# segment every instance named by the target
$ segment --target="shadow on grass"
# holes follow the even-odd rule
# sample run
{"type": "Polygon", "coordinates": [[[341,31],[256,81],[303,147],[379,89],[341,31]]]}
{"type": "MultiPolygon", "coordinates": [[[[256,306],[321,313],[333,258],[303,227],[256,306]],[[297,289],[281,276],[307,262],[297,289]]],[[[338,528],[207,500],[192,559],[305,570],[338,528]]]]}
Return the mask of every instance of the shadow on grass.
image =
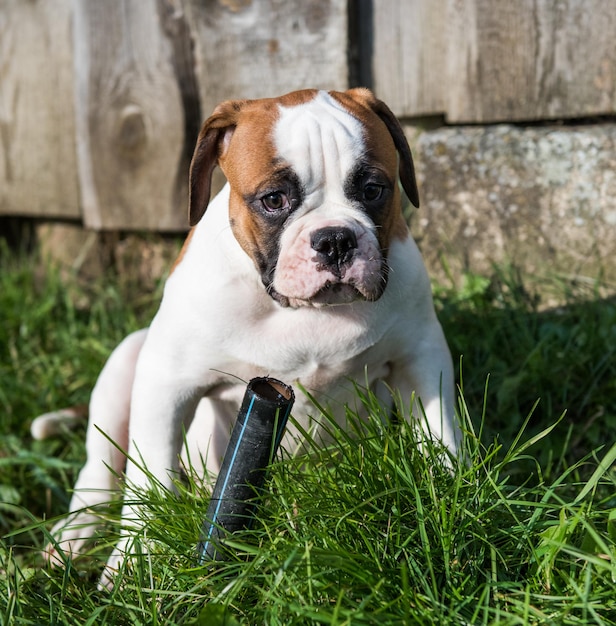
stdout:
{"type": "Polygon", "coordinates": [[[531,296],[524,284],[524,279],[512,271],[498,270],[491,279],[472,277],[468,279],[466,293],[441,292],[437,297],[441,319],[457,368],[457,378],[462,381],[464,397],[473,417],[486,413],[482,436],[489,441],[496,437],[507,447],[528,415],[532,412],[527,432],[529,436],[562,419],[560,424],[534,453],[541,466],[547,470],[555,464],[571,464],[601,446],[613,444],[616,428],[616,298],[598,298],[589,287],[554,282],[549,288],[563,304],[544,308],[540,298],[531,296]]]}

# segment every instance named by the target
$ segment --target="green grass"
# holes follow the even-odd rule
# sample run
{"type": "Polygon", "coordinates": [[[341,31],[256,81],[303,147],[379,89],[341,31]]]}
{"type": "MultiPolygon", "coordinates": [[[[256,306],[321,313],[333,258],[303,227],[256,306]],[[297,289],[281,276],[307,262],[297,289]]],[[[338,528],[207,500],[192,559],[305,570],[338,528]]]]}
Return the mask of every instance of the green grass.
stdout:
{"type": "Polygon", "coordinates": [[[107,355],[124,334],[148,322],[161,293],[145,294],[111,276],[92,285],[60,280],[56,272],[0,251],[0,572],[0,624],[31,624],[616,624],[616,474],[614,470],[616,419],[616,304],[572,283],[552,278],[540,289],[567,302],[562,308],[543,310],[532,296],[530,278],[500,269],[489,281],[471,276],[462,290],[438,289],[437,304],[455,359],[462,362],[460,411],[465,421],[467,462],[448,471],[436,460],[443,452],[432,445],[420,455],[414,430],[400,420],[389,423],[371,395],[357,389],[372,417],[366,424],[347,414],[351,437],[325,416],[335,442],[327,450],[314,445],[307,459],[283,458],[273,466],[253,529],[233,537],[233,557],[215,566],[197,566],[194,553],[207,503],[190,476],[178,485],[178,494],[164,493],[154,485],[145,493],[129,493],[143,503],[144,529],[134,549],[141,554],[122,574],[122,584],[109,594],[96,591],[95,581],[118,531],[113,516],[88,555],[63,572],[42,568],[37,552],[46,539],[44,521],[66,511],[69,491],[84,457],[83,430],[43,442],[33,442],[28,433],[30,418],[50,408],[84,402],[107,355]]]}

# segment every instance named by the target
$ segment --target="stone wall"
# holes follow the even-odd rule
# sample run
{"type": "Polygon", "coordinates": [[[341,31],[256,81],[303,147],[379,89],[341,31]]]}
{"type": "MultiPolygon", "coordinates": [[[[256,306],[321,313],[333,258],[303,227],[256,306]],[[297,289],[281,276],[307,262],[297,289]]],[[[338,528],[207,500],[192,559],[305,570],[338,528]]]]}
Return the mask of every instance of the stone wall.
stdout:
{"type": "Polygon", "coordinates": [[[489,274],[494,263],[511,263],[527,274],[575,280],[601,278],[604,283],[616,286],[616,123],[600,123],[577,126],[524,126],[500,125],[444,127],[420,133],[414,144],[422,206],[411,218],[412,228],[433,275],[444,279],[447,267],[457,280],[466,272],[489,274]]]}

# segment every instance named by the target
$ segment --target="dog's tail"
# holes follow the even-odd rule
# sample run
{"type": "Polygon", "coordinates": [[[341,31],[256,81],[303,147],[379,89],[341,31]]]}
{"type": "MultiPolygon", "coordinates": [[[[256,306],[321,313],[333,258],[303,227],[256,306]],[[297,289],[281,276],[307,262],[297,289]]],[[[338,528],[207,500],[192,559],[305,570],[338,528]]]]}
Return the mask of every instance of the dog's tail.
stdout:
{"type": "Polygon", "coordinates": [[[74,428],[81,422],[88,417],[88,406],[84,404],[46,413],[35,418],[32,423],[30,429],[32,437],[37,440],[42,440],[54,435],[61,434],[64,430],[74,428]]]}

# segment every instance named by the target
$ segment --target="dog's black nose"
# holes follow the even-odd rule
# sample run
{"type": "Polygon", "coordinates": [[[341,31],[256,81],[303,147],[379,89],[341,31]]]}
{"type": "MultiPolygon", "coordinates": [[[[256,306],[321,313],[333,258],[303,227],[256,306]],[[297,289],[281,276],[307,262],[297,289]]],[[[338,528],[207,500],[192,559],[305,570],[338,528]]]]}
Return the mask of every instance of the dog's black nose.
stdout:
{"type": "Polygon", "coordinates": [[[351,229],[342,227],[327,227],[316,231],[311,234],[311,247],[317,254],[317,261],[330,269],[337,269],[351,261],[355,250],[357,249],[357,239],[355,234],[351,229]]]}

